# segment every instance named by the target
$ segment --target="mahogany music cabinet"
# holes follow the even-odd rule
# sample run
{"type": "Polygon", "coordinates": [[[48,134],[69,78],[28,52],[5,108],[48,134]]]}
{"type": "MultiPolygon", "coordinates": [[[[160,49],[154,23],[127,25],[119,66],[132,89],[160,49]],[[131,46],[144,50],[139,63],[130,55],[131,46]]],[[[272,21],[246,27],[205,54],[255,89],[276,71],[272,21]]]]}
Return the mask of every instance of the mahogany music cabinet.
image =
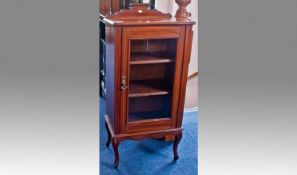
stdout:
{"type": "Polygon", "coordinates": [[[121,141],[130,139],[135,140],[141,140],[147,138],[161,138],[167,135],[173,135],[175,138],[173,147],[174,159],[178,160],[177,148],[182,136],[182,121],[189,60],[190,56],[192,39],[192,26],[194,23],[190,18],[189,14],[186,10],[189,0],[183,0],[184,2],[179,3],[179,8],[174,18],[169,14],[164,14],[157,10],[148,8],[148,4],[132,4],[130,8],[121,10],[112,15],[108,15],[104,18],[105,26],[106,81],[106,107],[105,124],[108,135],[107,148],[111,141],[115,154],[114,167],[118,168],[119,158],[118,147],[121,141]]]}

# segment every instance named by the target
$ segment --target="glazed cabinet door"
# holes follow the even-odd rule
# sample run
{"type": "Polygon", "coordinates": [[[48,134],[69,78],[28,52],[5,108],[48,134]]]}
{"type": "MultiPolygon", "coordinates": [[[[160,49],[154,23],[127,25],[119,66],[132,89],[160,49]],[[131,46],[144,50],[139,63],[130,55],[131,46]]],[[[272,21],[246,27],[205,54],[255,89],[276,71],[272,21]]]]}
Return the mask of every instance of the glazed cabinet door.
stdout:
{"type": "Polygon", "coordinates": [[[180,89],[181,76],[183,60],[183,48],[185,27],[177,26],[144,26],[140,27],[124,27],[122,30],[122,55],[121,74],[120,78],[121,84],[121,115],[121,131],[126,133],[167,129],[176,127],[178,105],[180,89]]]}

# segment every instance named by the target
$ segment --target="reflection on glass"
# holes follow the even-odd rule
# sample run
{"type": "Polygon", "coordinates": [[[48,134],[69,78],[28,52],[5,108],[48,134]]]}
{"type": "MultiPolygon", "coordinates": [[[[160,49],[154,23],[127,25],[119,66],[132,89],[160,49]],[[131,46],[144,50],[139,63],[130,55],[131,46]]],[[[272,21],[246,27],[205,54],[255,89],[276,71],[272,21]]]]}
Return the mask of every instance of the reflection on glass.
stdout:
{"type": "Polygon", "coordinates": [[[176,46],[177,42],[176,39],[152,39],[150,40],[132,40],[130,43],[130,64],[129,87],[129,91],[128,96],[129,100],[128,107],[128,122],[150,119],[163,118],[171,118],[171,111],[173,83],[173,79],[172,75],[174,71],[176,52],[176,46]]]}

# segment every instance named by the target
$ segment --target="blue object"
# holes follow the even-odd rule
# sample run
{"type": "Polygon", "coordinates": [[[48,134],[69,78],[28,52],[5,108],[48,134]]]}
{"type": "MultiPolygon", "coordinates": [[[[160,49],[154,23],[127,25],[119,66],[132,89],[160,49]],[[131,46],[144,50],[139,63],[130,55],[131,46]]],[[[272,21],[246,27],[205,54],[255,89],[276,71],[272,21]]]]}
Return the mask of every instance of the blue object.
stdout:
{"type": "Polygon", "coordinates": [[[115,174],[124,175],[197,175],[198,169],[198,160],[197,156],[198,142],[197,128],[198,124],[198,111],[184,112],[183,125],[184,130],[182,139],[178,147],[179,160],[175,161],[173,159],[173,142],[167,142],[160,140],[152,139],[148,139],[140,141],[123,141],[119,146],[119,157],[120,161],[118,169],[115,169],[113,164],[114,160],[114,153],[112,147],[107,148],[105,144],[107,140],[107,133],[104,125],[105,105],[105,101],[101,97],[100,102],[100,171],[100,175],[117,175],[115,174]]]}

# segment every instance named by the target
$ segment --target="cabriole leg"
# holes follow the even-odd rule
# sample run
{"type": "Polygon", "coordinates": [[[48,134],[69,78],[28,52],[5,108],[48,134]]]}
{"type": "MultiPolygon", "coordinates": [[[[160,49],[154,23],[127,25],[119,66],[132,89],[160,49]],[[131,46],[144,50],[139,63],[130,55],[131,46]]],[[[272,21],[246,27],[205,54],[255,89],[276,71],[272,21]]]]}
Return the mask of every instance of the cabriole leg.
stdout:
{"type": "Polygon", "coordinates": [[[117,168],[119,163],[119,152],[118,151],[119,141],[114,138],[112,140],[112,144],[113,146],[115,158],[114,163],[114,167],[117,168]]]}
{"type": "Polygon", "coordinates": [[[106,122],[105,121],[105,125],[107,132],[108,136],[108,140],[107,141],[106,146],[109,147],[111,139],[111,134],[108,128],[108,126],[106,122]]]}
{"type": "Polygon", "coordinates": [[[178,133],[175,137],[174,145],[173,146],[174,160],[177,160],[179,158],[177,150],[178,146],[179,143],[182,137],[182,133],[178,133]]]}

